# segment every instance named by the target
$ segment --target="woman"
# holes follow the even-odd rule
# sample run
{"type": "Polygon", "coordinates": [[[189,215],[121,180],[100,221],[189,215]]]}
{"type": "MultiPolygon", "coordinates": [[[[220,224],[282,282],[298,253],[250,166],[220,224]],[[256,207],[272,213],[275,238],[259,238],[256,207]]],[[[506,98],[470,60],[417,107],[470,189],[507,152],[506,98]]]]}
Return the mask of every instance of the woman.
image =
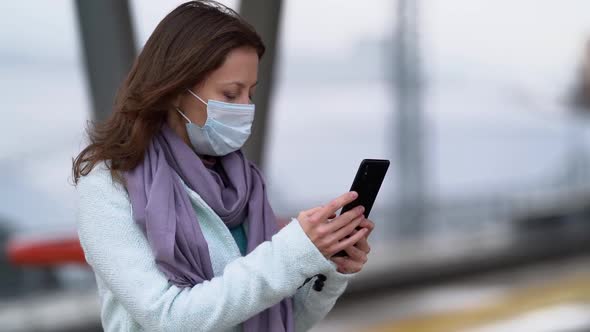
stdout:
{"type": "Polygon", "coordinates": [[[105,331],[305,331],[324,317],[344,290],[350,274],[362,270],[370,248],[366,241],[374,224],[362,216],[362,206],[335,218],[335,212],[356,197],[356,193],[345,193],[327,205],[304,211],[280,230],[266,195],[265,185],[259,171],[239,150],[248,137],[254,114],[254,105],[250,103],[257,81],[258,62],[265,50],[258,34],[233,11],[214,2],[193,1],[181,5],[164,18],[150,37],[118,93],[114,112],[109,119],[89,129],[90,143],[74,161],[73,170],[79,196],[79,236],[88,262],[94,270],[102,303],[101,318],[105,331]],[[339,250],[345,250],[349,257],[333,257],[339,250]]]}

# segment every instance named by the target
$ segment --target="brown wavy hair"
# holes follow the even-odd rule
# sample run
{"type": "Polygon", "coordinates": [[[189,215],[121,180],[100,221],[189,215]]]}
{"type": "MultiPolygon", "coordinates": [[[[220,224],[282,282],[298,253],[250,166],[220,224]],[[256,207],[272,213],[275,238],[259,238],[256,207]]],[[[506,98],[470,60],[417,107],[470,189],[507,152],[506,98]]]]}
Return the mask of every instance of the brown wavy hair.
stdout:
{"type": "Polygon", "coordinates": [[[113,113],[103,122],[90,124],[87,130],[89,143],[72,162],[73,182],[77,184],[81,176],[85,176],[100,162],[109,160],[108,166],[115,180],[124,183],[122,172],[132,170],[143,160],[145,152],[151,140],[166,120],[174,98],[184,91],[204,81],[207,76],[222,65],[228,53],[235,48],[246,46],[253,47],[261,58],[265,50],[263,42],[252,26],[239,16],[235,11],[214,1],[190,1],[179,6],[167,15],[158,25],[135,60],[128,75],[118,90],[115,100],[113,113]]]}

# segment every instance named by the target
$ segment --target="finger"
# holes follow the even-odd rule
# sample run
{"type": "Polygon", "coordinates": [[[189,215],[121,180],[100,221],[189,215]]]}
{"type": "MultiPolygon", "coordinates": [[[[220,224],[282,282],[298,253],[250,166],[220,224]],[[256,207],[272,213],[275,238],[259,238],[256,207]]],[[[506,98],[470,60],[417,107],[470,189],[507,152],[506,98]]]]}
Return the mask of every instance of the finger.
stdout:
{"type": "Polygon", "coordinates": [[[345,247],[345,251],[348,255],[351,260],[362,263],[364,265],[367,261],[367,254],[363,251],[356,247],[356,246],[353,245],[346,248],[345,247]]]}
{"type": "Polygon", "coordinates": [[[368,230],[366,237],[367,238],[371,235],[373,231],[375,226],[374,226],[373,222],[367,219],[365,219],[359,226],[359,228],[367,228],[368,230]]]}
{"type": "Polygon", "coordinates": [[[364,218],[362,214],[356,218],[343,227],[342,227],[326,237],[326,242],[329,243],[335,243],[341,240],[347,236],[351,235],[360,224],[364,218]]]}
{"type": "Polygon", "coordinates": [[[375,226],[373,222],[370,220],[365,218],[363,221],[359,226],[359,227],[366,228],[370,231],[369,232],[370,234],[373,230],[375,226]]]}
{"type": "Polygon", "coordinates": [[[330,216],[334,214],[345,205],[355,200],[359,195],[355,192],[349,192],[340,196],[324,206],[321,210],[315,212],[312,217],[316,222],[321,222],[326,220],[330,216]]]}
{"type": "Polygon", "coordinates": [[[361,263],[357,262],[354,261],[345,257],[333,257],[332,260],[336,263],[338,268],[337,267],[338,272],[345,274],[355,273],[360,271],[361,270],[363,265],[361,263]]]}
{"type": "MultiPolygon", "coordinates": [[[[332,221],[327,227],[328,234],[329,233],[335,232],[341,228],[347,225],[358,217],[363,216],[364,208],[363,206],[357,206],[351,210],[339,216],[332,221]]],[[[350,232],[346,233],[349,234],[350,232]]]]}
{"type": "Polygon", "coordinates": [[[362,237],[354,246],[355,247],[367,254],[370,252],[370,247],[366,236],[362,237]]]}
{"type": "Polygon", "coordinates": [[[331,215],[328,219],[335,219],[337,215],[335,213],[331,215]]]}
{"type": "Polygon", "coordinates": [[[339,242],[336,243],[329,248],[330,256],[348,247],[353,245],[359,241],[367,232],[367,228],[363,228],[356,233],[351,236],[347,238],[345,238],[339,242]]]}
{"type": "Polygon", "coordinates": [[[350,273],[346,271],[346,262],[347,258],[345,257],[340,257],[334,256],[329,259],[335,263],[336,263],[337,271],[344,274],[348,273],[350,273]]]}
{"type": "Polygon", "coordinates": [[[310,216],[314,214],[316,212],[322,209],[323,207],[324,206],[319,206],[308,210],[303,211],[303,215],[304,214],[309,217],[310,216]]]}

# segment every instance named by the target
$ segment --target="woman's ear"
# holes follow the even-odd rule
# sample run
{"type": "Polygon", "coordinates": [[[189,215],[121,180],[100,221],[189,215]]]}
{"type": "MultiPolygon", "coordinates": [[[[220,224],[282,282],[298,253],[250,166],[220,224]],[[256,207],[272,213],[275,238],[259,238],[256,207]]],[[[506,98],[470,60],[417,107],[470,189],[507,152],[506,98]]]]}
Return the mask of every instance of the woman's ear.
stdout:
{"type": "Polygon", "coordinates": [[[181,101],[183,97],[186,93],[183,89],[182,91],[178,93],[174,98],[173,96],[172,102],[171,100],[173,106],[176,108],[179,108],[181,104],[181,101]]]}

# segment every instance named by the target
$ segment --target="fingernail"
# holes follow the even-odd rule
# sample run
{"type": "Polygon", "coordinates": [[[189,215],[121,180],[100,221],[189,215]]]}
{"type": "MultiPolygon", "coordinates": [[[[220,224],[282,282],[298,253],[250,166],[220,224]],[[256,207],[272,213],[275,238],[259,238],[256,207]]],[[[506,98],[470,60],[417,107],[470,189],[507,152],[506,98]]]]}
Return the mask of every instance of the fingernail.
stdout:
{"type": "Polygon", "coordinates": [[[351,192],[351,197],[353,198],[357,198],[358,197],[358,193],[356,192],[351,192]]]}

